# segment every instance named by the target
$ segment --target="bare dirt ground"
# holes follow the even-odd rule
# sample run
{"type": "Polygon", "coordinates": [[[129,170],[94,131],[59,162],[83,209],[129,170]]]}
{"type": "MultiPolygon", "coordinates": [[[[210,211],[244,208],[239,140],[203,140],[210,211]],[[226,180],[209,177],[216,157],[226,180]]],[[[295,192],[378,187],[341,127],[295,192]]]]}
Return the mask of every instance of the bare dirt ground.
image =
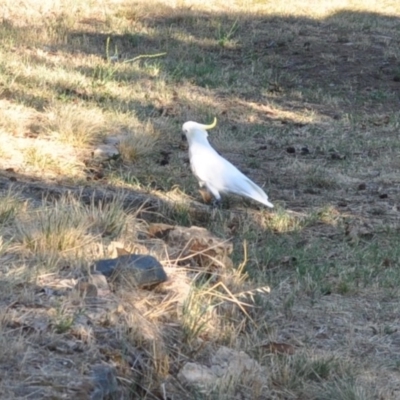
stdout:
{"type": "Polygon", "coordinates": [[[396,2],[327,1],[245,2],[182,2],[80,1],[39,2],[22,0],[0,4],[0,211],[1,397],[9,399],[35,398],[214,399],[396,399],[400,397],[399,274],[400,256],[399,237],[400,9],[396,2]],[[219,152],[265,189],[276,208],[270,212],[251,202],[228,195],[220,211],[203,204],[189,167],[186,145],[181,142],[181,124],[188,120],[208,123],[217,115],[218,124],[208,137],[219,152]],[[161,259],[170,280],[151,291],[116,286],[92,299],[84,299],[72,289],[94,260],[111,255],[110,244],[116,243],[139,252],[149,252],[161,259]],[[156,251],[148,243],[152,222],[207,228],[213,235],[233,243],[232,264],[203,274],[196,260],[170,258],[171,253],[156,251]],[[261,387],[237,377],[228,385],[199,389],[182,381],[179,374],[185,362],[210,364],[211,356],[222,346],[245,352],[265,369],[261,387]],[[116,376],[97,397],[93,397],[94,383],[90,378],[94,365],[112,365],[116,376]],[[94,151],[110,137],[122,137],[118,156],[105,161],[95,157],[94,151]],[[269,286],[270,294],[256,290],[269,286]],[[240,295],[251,290],[251,298],[240,295]]]}

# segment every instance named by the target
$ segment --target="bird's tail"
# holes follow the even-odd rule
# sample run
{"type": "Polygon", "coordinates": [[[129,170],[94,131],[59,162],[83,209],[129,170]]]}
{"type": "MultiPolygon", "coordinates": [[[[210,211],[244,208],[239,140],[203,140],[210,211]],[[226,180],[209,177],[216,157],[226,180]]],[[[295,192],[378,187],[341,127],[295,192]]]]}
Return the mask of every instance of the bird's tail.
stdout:
{"type": "Polygon", "coordinates": [[[267,207],[274,208],[274,205],[270,202],[269,202],[267,194],[256,184],[249,179],[247,177],[247,182],[249,185],[249,191],[245,193],[244,194],[249,197],[267,206],[267,207]]]}

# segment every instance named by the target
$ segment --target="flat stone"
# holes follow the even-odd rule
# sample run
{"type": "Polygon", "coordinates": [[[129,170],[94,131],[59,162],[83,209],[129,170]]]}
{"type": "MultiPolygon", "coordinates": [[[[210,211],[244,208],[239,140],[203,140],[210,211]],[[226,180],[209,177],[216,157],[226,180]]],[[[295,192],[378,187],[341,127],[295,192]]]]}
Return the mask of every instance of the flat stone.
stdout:
{"type": "Polygon", "coordinates": [[[110,289],[108,283],[104,274],[98,272],[94,272],[89,278],[89,282],[96,286],[98,290],[99,289],[102,290],[106,290],[108,291],[110,289]]]}
{"type": "Polygon", "coordinates": [[[195,226],[189,227],[175,226],[164,224],[155,224],[149,225],[149,236],[152,238],[161,238],[168,245],[169,249],[176,249],[176,254],[169,252],[170,259],[179,258],[190,258],[203,268],[207,269],[224,268],[232,268],[233,264],[229,256],[233,252],[233,247],[232,243],[223,239],[217,237],[210,233],[207,229],[195,226]]]}
{"type": "Polygon", "coordinates": [[[221,378],[222,376],[225,381],[232,379],[236,380],[243,376],[243,374],[250,374],[254,380],[261,372],[261,366],[253,359],[244,352],[242,351],[237,351],[224,346],[221,346],[212,358],[212,362],[211,371],[217,376],[221,378]]]}
{"type": "Polygon", "coordinates": [[[185,385],[193,387],[199,391],[208,394],[216,387],[223,390],[236,390],[236,386],[243,385],[246,387],[254,386],[259,388],[266,387],[266,372],[257,361],[253,359],[244,352],[231,349],[223,346],[217,350],[210,361],[209,366],[191,362],[185,363],[177,375],[179,380],[185,385]]]}
{"type": "Polygon", "coordinates": [[[145,287],[154,286],[167,280],[167,276],[162,266],[158,260],[150,255],[131,254],[129,255],[123,255],[113,259],[107,259],[99,260],[94,263],[94,270],[101,273],[107,277],[111,277],[114,273],[119,273],[133,277],[134,281],[138,287],[145,287]]]}
{"type": "Polygon", "coordinates": [[[115,146],[115,147],[119,145],[124,138],[124,136],[109,136],[104,139],[104,144],[115,146]]]}
{"type": "Polygon", "coordinates": [[[94,150],[93,155],[96,158],[105,160],[109,159],[118,155],[119,153],[118,149],[114,146],[112,145],[100,145],[94,150]]]}
{"type": "Polygon", "coordinates": [[[217,377],[209,367],[199,364],[190,362],[186,362],[183,366],[181,370],[179,371],[178,376],[179,381],[189,386],[195,387],[199,391],[202,393],[206,393],[214,387],[217,383],[217,377]]]}
{"type": "Polygon", "coordinates": [[[98,293],[97,286],[92,283],[90,283],[81,281],[76,284],[75,289],[76,290],[78,291],[80,296],[83,297],[97,297],[98,293]]]}

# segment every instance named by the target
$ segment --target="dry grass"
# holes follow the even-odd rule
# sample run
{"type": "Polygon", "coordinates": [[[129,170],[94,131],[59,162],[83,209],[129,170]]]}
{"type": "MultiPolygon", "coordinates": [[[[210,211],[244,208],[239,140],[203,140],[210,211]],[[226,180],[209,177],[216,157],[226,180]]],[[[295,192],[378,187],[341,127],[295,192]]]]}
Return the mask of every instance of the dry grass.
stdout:
{"type": "Polygon", "coordinates": [[[91,302],[72,289],[94,259],[111,256],[110,243],[117,241],[130,248],[166,255],[159,241],[146,248],[143,238],[147,222],[138,219],[140,210],[126,210],[121,195],[110,202],[86,202],[71,196],[44,200],[34,191],[27,199],[17,190],[1,190],[0,205],[0,358],[2,362],[1,398],[88,398],[83,382],[96,362],[113,363],[117,369],[120,398],[193,398],[328,399],[398,399],[399,261],[399,161],[399,34],[400,6],[394,1],[243,1],[115,1],[89,2],[82,0],[43,1],[19,0],[0,4],[0,168],[3,176],[15,180],[136,190],[158,196],[166,211],[151,218],[174,224],[205,226],[219,237],[232,240],[234,269],[215,272],[211,276],[194,272],[191,260],[161,258],[170,280],[154,291],[142,291],[127,283],[91,302]],[[224,198],[224,208],[205,215],[193,213],[189,203],[200,198],[180,137],[181,124],[188,119],[209,122],[216,114],[219,124],[210,134],[210,141],[225,156],[266,189],[276,209],[271,213],[234,196],[224,198]],[[268,370],[264,388],[252,386],[244,378],[204,395],[175,382],[184,361],[206,363],[221,344],[247,353],[268,370]],[[105,140],[113,141],[121,155],[105,162],[95,159],[91,153],[105,140]],[[286,343],[292,351],[277,355],[270,343],[286,343]],[[254,289],[270,286],[269,296],[254,289]]]}
{"type": "Polygon", "coordinates": [[[80,147],[94,142],[100,138],[106,127],[105,119],[103,113],[98,109],[91,109],[85,108],[82,104],[78,105],[74,104],[61,104],[46,109],[46,115],[48,115],[48,121],[44,127],[49,135],[54,135],[59,141],[70,144],[74,146],[80,147]]]}
{"type": "Polygon", "coordinates": [[[142,157],[152,153],[155,145],[159,137],[158,127],[149,121],[143,125],[135,117],[135,119],[130,115],[125,115],[124,119],[121,115],[116,122],[117,128],[122,135],[117,147],[120,153],[122,160],[126,163],[131,163],[135,162],[142,157]]]}

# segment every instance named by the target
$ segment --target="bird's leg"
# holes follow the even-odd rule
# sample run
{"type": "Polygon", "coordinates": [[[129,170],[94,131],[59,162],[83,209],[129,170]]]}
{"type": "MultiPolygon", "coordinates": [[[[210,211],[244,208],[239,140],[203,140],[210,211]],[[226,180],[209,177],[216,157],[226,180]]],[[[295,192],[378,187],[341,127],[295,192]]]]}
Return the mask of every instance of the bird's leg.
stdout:
{"type": "Polygon", "coordinates": [[[221,204],[221,197],[218,191],[214,188],[212,186],[206,185],[208,190],[210,191],[214,198],[212,201],[212,206],[215,208],[220,208],[221,204]]]}

